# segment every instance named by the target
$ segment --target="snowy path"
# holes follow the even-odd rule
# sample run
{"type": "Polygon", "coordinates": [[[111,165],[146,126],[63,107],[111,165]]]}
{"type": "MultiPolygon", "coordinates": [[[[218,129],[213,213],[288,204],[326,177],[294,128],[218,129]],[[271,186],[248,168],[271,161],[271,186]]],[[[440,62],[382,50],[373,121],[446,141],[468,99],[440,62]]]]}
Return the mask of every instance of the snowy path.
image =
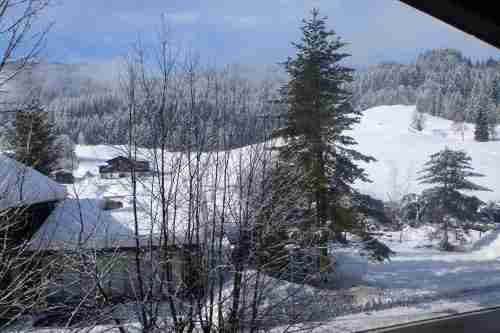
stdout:
{"type": "Polygon", "coordinates": [[[487,288],[480,291],[470,292],[452,297],[442,298],[438,300],[419,303],[407,306],[400,306],[378,311],[370,311],[338,317],[315,330],[314,333],[335,332],[349,333],[364,330],[405,323],[413,321],[423,320],[453,314],[463,313],[500,305],[500,286],[494,289],[492,288],[487,288]]]}
{"type": "Polygon", "coordinates": [[[465,289],[473,287],[481,287],[495,285],[500,285],[500,260],[488,261],[461,261],[451,262],[449,260],[440,260],[433,258],[426,260],[420,258],[414,261],[409,260],[399,261],[395,260],[390,263],[370,265],[368,276],[364,278],[368,285],[385,288],[389,288],[396,292],[398,290],[405,292],[413,292],[417,294],[424,293],[439,293],[465,289]]]}
{"type": "MultiPolygon", "coordinates": [[[[467,266],[450,265],[448,262],[437,272],[421,265],[416,266],[410,269],[392,266],[390,268],[394,269],[394,274],[387,274],[387,271],[381,272],[374,271],[370,279],[369,284],[383,288],[382,294],[379,298],[371,301],[372,306],[367,306],[364,311],[385,309],[401,305],[410,305],[441,300],[447,298],[463,297],[466,295],[480,295],[487,294],[493,291],[500,292],[500,261],[493,264],[489,263],[478,264],[467,266]]],[[[497,305],[500,305],[500,299],[498,299],[497,305]]]]}
{"type": "Polygon", "coordinates": [[[399,293],[403,296],[416,295],[433,295],[445,293],[461,292],[472,288],[476,289],[500,284],[500,230],[493,231],[479,240],[477,235],[475,244],[470,251],[462,253],[447,253],[428,248],[421,247],[427,243],[424,230],[412,230],[404,243],[392,242],[387,244],[398,253],[391,261],[381,264],[369,264],[368,273],[363,280],[367,285],[385,289],[390,289],[392,293],[399,293]]]}

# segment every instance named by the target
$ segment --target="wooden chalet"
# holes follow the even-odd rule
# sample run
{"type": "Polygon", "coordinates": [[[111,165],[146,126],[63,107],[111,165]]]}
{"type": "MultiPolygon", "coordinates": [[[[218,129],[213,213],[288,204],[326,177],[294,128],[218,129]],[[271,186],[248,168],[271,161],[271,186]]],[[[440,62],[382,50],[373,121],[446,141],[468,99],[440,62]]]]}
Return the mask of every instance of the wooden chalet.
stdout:
{"type": "Polygon", "coordinates": [[[132,170],[139,175],[145,175],[150,173],[150,166],[148,161],[133,160],[123,156],[119,156],[112,159],[106,161],[106,165],[99,166],[99,173],[101,177],[106,179],[121,178],[129,176],[132,170]]]}

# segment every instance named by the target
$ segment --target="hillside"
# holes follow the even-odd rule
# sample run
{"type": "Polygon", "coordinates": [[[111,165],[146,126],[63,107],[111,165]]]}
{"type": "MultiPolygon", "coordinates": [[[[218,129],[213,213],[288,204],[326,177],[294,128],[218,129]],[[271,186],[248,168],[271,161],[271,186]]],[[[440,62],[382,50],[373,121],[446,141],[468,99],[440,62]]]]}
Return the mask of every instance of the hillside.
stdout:
{"type": "MultiPolygon", "coordinates": [[[[388,199],[388,195],[403,195],[410,192],[420,192],[423,188],[417,181],[418,173],[429,156],[447,146],[454,149],[464,149],[472,158],[472,165],[487,177],[476,179],[479,184],[492,188],[493,192],[479,192],[475,193],[480,199],[487,200],[500,200],[500,174],[497,169],[500,164],[500,141],[494,141],[483,143],[476,142],[473,138],[473,125],[468,123],[463,142],[461,136],[452,130],[452,122],[439,117],[427,116],[426,127],[422,132],[418,132],[408,126],[416,106],[399,106],[376,107],[364,111],[361,122],[353,130],[353,135],[359,144],[359,151],[373,156],[379,161],[365,165],[372,183],[359,183],[355,186],[362,191],[381,199],[388,199]]],[[[88,172],[97,173],[97,165],[102,163],[106,160],[125,153],[125,146],[100,146],[76,145],[76,152],[81,166],[74,174],[80,176],[88,172]]],[[[240,148],[237,152],[244,151],[249,148],[240,148]]]]}
{"type": "Polygon", "coordinates": [[[500,85],[499,62],[493,59],[482,62],[473,62],[459,51],[452,49],[435,49],[421,53],[414,62],[408,64],[392,63],[384,63],[361,70],[355,73],[352,85],[355,106],[362,110],[379,105],[417,105],[419,111],[449,119],[463,119],[473,122],[480,107],[487,108],[489,115],[489,121],[493,124],[498,124],[500,117],[497,108],[500,101],[500,85]]]}
{"type": "Polygon", "coordinates": [[[353,131],[354,137],[359,143],[359,150],[375,157],[378,161],[365,166],[373,183],[356,184],[359,189],[378,198],[387,199],[389,194],[394,196],[395,192],[402,194],[413,192],[420,192],[424,187],[417,183],[418,171],[422,169],[423,163],[428,160],[429,155],[442,149],[447,146],[453,149],[464,149],[472,158],[472,164],[475,169],[487,177],[474,180],[480,184],[489,187],[494,192],[481,192],[473,193],[483,200],[500,200],[500,175],[498,167],[500,163],[500,141],[493,141],[482,143],[474,141],[473,136],[474,126],[468,123],[463,142],[461,136],[452,130],[452,122],[439,117],[427,116],[426,127],[421,133],[410,128],[410,121],[416,106],[400,106],[382,106],[369,109],[363,112],[362,120],[353,131]]]}
{"type": "MultiPolygon", "coordinates": [[[[479,105],[487,106],[490,123],[500,123],[500,114],[496,109],[500,101],[500,85],[499,62],[491,59],[482,63],[474,63],[458,51],[450,49],[424,51],[412,64],[386,63],[355,71],[351,87],[353,94],[353,105],[362,110],[381,105],[418,105],[420,111],[448,119],[462,119],[473,122],[479,105]]],[[[126,98],[114,79],[119,71],[119,65],[59,64],[43,63],[9,83],[8,91],[12,96],[21,98],[34,85],[39,88],[41,99],[48,109],[61,132],[70,136],[76,142],[95,145],[100,144],[114,145],[127,143],[122,133],[127,129],[126,98]]],[[[212,135],[226,139],[227,147],[239,147],[261,141],[267,132],[278,125],[268,117],[261,117],[276,112],[270,102],[282,82],[284,74],[272,72],[249,79],[243,79],[248,71],[241,70],[241,66],[231,66],[216,71],[223,85],[225,98],[232,101],[221,115],[221,107],[215,108],[213,87],[205,87],[208,99],[202,102],[194,115],[203,120],[203,131],[213,131],[212,135]],[[236,94],[230,93],[230,85],[236,94]]],[[[138,133],[140,144],[152,147],[156,145],[154,141],[155,128],[149,120],[154,114],[146,113],[138,118],[138,133]]],[[[178,138],[182,136],[176,133],[171,140],[172,147],[187,143],[178,138]]],[[[180,122],[187,111],[182,108],[176,112],[180,122]]],[[[179,128],[186,128],[186,124],[180,123],[179,128]]],[[[208,73],[200,72],[201,79],[208,73]]],[[[256,69],[252,73],[262,73],[256,69]]]]}

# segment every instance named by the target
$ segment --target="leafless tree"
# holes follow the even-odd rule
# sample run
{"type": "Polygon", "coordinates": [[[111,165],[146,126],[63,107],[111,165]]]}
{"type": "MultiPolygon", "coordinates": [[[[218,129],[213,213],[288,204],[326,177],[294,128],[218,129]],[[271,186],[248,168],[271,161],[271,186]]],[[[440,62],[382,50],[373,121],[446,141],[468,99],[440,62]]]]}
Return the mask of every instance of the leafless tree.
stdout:
{"type": "MultiPolygon", "coordinates": [[[[29,238],[33,232],[28,224],[32,223],[33,213],[43,208],[36,205],[13,205],[6,207],[0,207],[0,321],[0,329],[19,317],[29,312],[43,307],[46,291],[48,274],[42,266],[38,250],[30,247],[29,238]]],[[[40,15],[49,5],[49,0],[0,0],[0,40],[2,45],[0,49],[0,96],[2,103],[6,100],[6,84],[15,77],[24,71],[38,56],[43,46],[49,27],[37,32],[33,28],[40,15]]],[[[16,191],[13,186],[19,187],[18,192],[23,193],[24,180],[22,171],[17,182],[8,188],[3,188],[0,197],[3,201],[9,194],[6,192],[16,191]]]]}
{"type": "Polygon", "coordinates": [[[0,156],[0,167],[3,171],[2,180],[0,187],[0,329],[4,328],[14,322],[21,316],[48,309],[47,298],[51,296],[50,283],[50,273],[47,267],[52,263],[43,258],[41,249],[33,245],[30,241],[43,219],[47,217],[55,203],[51,201],[46,201],[33,203],[25,196],[32,196],[35,189],[29,188],[25,181],[32,176],[33,170],[9,159],[4,156],[0,156]]]}
{"type": "Polygon", "coordinates": [[[404,206],[404,199],[410,192],[412,180],[413,173],[410,167],[402,180],[400,175],[398,167],[393,164],[390,168],[390,191],[386,193],[388,199],[388,207],[391,218],[394,224],[400,231],[400,242],[404,241],[403,240],[404,227],[406,222],[403,212],[404,206]]]}
{"type": "Polygon", "coordinates": [[[425,128],[426,122],[426,115],[422,112],[417,109],[416,108],[412,115],[410,126],[414,129],[420,132],[421,131],[425,128]]]}
{"type": "Polygon", "coordinates": [[[2,42],[2,47],[0,50],[0,92],[5,93],[5,85],[11,80],[25,70],[37,59],[44,45],[50,26],[50,24],[39,31],[34,31],[33,27],[39,18],[40,14],[49,6],[51,0],[0,0],[0,39],[2,42]]]}
{"type": "MultiPolygon", "coordinates": [[[[104,249],[97,250],[83,237],[76,250],[66,255],[65,268],[71,267],[85,286],[76,303],[75,313],[91,304],[103,310],[92,320],[117,327],[122,333],[137,329],[142,332],[261,332],[278,325],[284,333],[294,327],[304,331],[319,325],[309,320],[320,318],[307,307],[318,299],[304,296],[304,287],[286,281],[307,282],[309,275],[291,266],[289,229],[298,218],[295,208],[301,204],[302,196],[296,183],[301,176],[286,173],[275,163],[271,140],[241,149],[228,150],[228,140],[239,133],[223,133],[225,120],[233,112],[256,112],[256,108],[268,107],[265,100],[272,94],[270,84],[256,86],[231,68],[220,70],[205,67],[193,52],[180,53],[172,44],[167,29],[163,24],[156,49],[150,51],[138,43],[126,61],[122,84],[127,101],[129,122],[127,155],[132,160],[147,159],[152,165],[152,173],[143,177],[131,163],[130,177],[124,184],[129,189],[131,225],[133,232],[130,237],[104,249]],[[156,134],[153,138],[156,148],[146,149],[139,146],[137,140],[138,133],[145,130],[156,134]],[[208,111],[216,113],[218,121],[207,124],[202,116],[208,111]],[[173,140],[183,143],[175,152],[170,145],[173,140]],[[139,324],[131,328],[131,321],[139,324]]],[[[248,122],[248,130],[260,128],[259,124],[248,122]]]]}
{"type": "Polygon", "coordinates": [[[452,125],[452,129],[455,133],[460,135],[463,142],[465,139],[465,134],[468,129],[468,127],[466,123],[465,124],[465,119],[464,115],[460,112],[454,117],[452,125]]]}

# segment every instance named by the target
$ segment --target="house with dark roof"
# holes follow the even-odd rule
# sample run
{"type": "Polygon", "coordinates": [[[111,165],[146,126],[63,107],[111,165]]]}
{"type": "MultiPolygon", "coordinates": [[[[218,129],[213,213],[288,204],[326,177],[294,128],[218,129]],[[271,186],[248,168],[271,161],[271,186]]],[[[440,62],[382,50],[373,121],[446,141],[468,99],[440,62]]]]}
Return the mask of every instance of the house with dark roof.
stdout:
{"type": "Polygon", "coordinates": [[[52,172],[51,171],[50,177],[56,181],[57,182],[63,184],[73,184],[75,180],[75,176],[74,178],[73,173],[71,170],[61,169],[59,169],[52,172]]]}
{"type": "Polygon", "coordinates": [[[126,177],[130,175],[132,170],[138,175],[146,175],[150,173],[150,167],[148,161],[133,160],[123,156],[119,156],[112,159],[106,161],[106,164],[99,166],[99,173],[101,177],[106,179],[121,178],[126,177]]]}

